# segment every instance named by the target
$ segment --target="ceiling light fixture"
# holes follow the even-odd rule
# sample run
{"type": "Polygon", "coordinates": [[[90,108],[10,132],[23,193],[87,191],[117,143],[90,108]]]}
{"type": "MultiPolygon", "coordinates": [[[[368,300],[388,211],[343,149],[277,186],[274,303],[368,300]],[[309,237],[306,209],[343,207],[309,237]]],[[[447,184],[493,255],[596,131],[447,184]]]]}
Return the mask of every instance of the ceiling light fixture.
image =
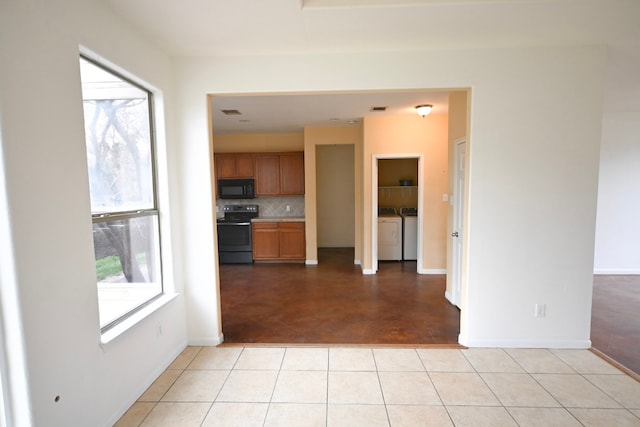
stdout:
{"type": "Polygon", "coordinates": [[[434,105],[428,104],[422,104],[415,107],[416,111],[420,116],[424,118],[425,116],[429,115],[432,110],[433,106],[434,105]]]}

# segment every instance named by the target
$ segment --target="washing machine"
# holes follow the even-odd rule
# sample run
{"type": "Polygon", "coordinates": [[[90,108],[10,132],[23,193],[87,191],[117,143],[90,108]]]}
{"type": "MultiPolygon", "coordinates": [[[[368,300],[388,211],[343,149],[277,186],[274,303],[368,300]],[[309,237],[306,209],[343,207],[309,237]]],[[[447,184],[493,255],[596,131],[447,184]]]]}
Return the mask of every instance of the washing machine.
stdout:
{"type": "Polygon", "coordinates": [[[391,207],[380,207],[378,210],[378,260],[394,260],[398,261],[402,260],[402,217],[398,215],[396,209],[391,207]]]}
{"type": "Polygon", "coordinates": [[[403,222],[403,260],[408,261],[413,261],[417,260],[418,225],[417,211],[417,207],[401,207],[400,212],[403,222]]]}

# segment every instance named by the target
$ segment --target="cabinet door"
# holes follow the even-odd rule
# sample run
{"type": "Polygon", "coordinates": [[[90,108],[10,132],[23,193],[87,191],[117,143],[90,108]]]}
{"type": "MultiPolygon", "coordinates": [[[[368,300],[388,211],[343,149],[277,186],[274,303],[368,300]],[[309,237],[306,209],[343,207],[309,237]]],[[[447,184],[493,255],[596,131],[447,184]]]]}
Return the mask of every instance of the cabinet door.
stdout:
{"type": "Polygon", "coordinates": [[[239,178],[254,178],[254,165],[255,159],[253,155],[249,154],[237,154],[236,157],[236,176],[239,178]]]}
{"type": "Polygon", "coordinates": [[[217,178],[236,178],[236,160],[235,155],[231,154],[215,154],[215,158],[216,174],[217,178]]]}
{"type": "Polygon", "coordinates": [[[279,258],[279,232],[277,223],[260,223],[252,223],[253,256],[254,260],[267,259],[275,259],[279,258]]]}
{"type": "Polygon", "coordinates": [[[280,251],[280,259],[305,259],[305,224],[302,222],[281,222],[279,225],[280,251]]]}
{"type": "Polygon", "coordinates": [[[304,195],[304,158],[302,153],[297,153],[293,154],[280,155],[280,194],[285,195],[304,195]]]}
{"type": "Polygon", "coordinates": [[[258,155],[255,159],[256,196],[275,196],[279,195],[280,169],[280,157],[277,155],[267,155],[269,156],[258,155]]]}

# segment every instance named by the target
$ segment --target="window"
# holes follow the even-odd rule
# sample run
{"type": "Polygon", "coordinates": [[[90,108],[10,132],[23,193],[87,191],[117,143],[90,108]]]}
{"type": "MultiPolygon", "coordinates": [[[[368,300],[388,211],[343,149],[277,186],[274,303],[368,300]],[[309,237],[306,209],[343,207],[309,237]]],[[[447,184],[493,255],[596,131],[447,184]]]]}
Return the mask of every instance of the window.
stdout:
{"type": "Polygon", "coordinates": [[[152,95],[150,91],[85,58],[80,57],[87,159],[89,178],[100,322],[101,329],[106,330],[162,294],[159,221],[156,198],[152,103],[152,95]]]}

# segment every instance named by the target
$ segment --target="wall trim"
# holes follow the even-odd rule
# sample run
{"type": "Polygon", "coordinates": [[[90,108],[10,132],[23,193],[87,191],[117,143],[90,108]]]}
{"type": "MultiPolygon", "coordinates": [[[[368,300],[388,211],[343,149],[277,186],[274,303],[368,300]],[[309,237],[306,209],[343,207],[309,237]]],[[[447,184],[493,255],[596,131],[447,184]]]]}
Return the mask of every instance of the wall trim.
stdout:
{"type": "Polygon", "coordinates": [[[376,273],[377,272],[373,269],[363,269],[362,272],[363,275],[375,275],[376,273]]]}
{"type": "Polygon", "coordinates": [[[608,269],[604,268],[606,269],[594,269],[593,275],[640,275],[640,269],[608,269]]]}
{"type": "Polygon", "coordinates": [[[422,269],[418,271],[419,274],[432,275],[437,275],[446,274],[448,270],[444,269],[422,269]]]}
{"type": "Polygon", "coordinates": [[[224,341],[224,337],[222,333],[216,338],[204,337],[188,338],[188,346],[216,346],[222,344],[224,341]]]}
{"type": "Polygon", "coordinates": [[[445,291],[445,297],[450,304],[455,305],[455,303],[453,301],[453,297],[451,293],[447,291],[445,291]]]}
{"type": "Polygon", "coordinates": [[[466,338],[463,334],[460,334],[458,340],[460,344],[471,348],[475,347],[492,348],[532,348],[555,349],[587,349],[591,348],[591,340],[533,340],[520,340],[516,339],[512,340],[504,340],[500,339],[492,340],[475,340],[466,338]]]}
{"type": "Polygon", "coordinates": [[[318,265],[318,260],[312,260],[308,259],[305,261],[305,265],[318,265]]]}

